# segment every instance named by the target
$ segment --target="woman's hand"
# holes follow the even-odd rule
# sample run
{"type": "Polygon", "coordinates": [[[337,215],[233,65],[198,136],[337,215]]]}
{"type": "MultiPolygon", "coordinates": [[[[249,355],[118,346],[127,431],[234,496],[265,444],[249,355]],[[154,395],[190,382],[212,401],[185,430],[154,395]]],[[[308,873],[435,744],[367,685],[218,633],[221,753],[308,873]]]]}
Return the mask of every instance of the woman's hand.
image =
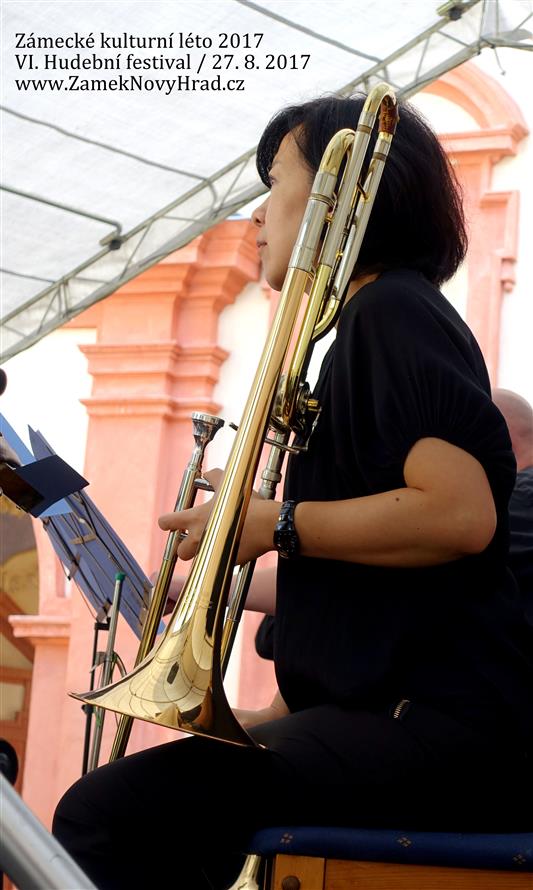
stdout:
{"type": "MultiPolygon", "coordinates": [[[[262,499],[254,491],[250,500],[237,557],[237,563],[242,564],[257,558],[273,548],[273,536],[281,505],[276,501],[262,499]]],[[[178,557],[186,561],[192,559],[196,553],[206,524],[213,508],[214,498],[205,503],[182,511],[162,515],[159,519],[160,529],[172,531],[177,530],[187,531],[187,536],[178,546],[178,557]]],[[[215,468],[204,475],[211,484],[216,493],[220,487],[224,471],[215,468]]]]}

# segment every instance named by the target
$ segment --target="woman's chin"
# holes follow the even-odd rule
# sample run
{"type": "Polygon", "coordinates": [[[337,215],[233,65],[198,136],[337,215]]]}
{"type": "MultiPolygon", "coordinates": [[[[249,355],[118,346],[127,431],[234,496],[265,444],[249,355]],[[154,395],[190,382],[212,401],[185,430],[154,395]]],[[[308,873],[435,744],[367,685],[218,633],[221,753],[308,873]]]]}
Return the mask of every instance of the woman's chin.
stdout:
{"type": "Polygon", "coordinates": [[[263,274],[266,281],[270,288],[271,288],[275,291],[280,292],[282,289],[284,281],[284,276],[282,277],[273,273],[269,273],[268,269],[263,266],[263,274]]]}

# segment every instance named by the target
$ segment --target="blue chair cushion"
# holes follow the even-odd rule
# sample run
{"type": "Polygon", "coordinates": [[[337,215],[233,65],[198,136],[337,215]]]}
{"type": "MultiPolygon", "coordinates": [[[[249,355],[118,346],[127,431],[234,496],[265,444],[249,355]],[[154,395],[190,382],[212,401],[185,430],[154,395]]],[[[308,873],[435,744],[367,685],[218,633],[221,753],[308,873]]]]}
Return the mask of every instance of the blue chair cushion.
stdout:
{"type": "Polygon", "coordinates": [[[336,859],[396,862],[410,864],[479,868],[493,870],[533,871],[533,833],[487,834],[358,829],[346,827],[303,827],[284,826],[261,829],[253,837],[248,851],[264,855],[287,854],[336,859]]]}

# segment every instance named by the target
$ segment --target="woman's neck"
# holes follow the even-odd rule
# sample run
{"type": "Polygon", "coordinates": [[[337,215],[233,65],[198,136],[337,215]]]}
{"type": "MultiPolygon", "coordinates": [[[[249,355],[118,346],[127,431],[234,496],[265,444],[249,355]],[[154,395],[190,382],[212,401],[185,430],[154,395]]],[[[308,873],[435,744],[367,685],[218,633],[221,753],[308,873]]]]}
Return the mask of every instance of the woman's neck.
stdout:
{"type": "Polygon", "coordinates": [[[344,305],[365,285],[374,281],[379,277],[379,273],[374,273],[372,274],[362,275],[352,280],[349,285],[344,305]]]}

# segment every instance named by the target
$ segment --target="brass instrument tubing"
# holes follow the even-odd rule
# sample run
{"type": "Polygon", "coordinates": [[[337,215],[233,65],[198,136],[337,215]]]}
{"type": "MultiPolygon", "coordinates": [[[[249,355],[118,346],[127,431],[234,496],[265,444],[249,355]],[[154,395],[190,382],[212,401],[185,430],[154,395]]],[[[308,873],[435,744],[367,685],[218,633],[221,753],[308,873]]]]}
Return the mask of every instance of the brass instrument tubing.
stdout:
{"type": "MultiPolygon", "coordinates": [[[[221,647],[222,675],[226,673],[234,642],[256,565],[256,559],[239,567],[236,579],[230,600],[224,626],[221,647]]],[[[273,445],[270,450],[269,457],[265,468],[262,473],[262,482],[259,492],[259,497],[272,501],[275,497],[277,485],[281,480],[281,468],[285,454],[282,449],[273,445]]],[[[287,444],[289,433],[276,432],[273,437],[282,445],[287,444]]]]}
{"type": "MultiPolygon", "coordinates": [[[[177,553],[181,533],[173,530],[168,536],[161,566],[152,595],[135,662],[135,667],[146,657],[154,645],[166,603],[171,582],[177,559],[177,553]]],[[[175,512],[193,507],[197,492],[196,480],[200,477],[205,450],[224,423],[221,418],[196,412],[192,416],[195,446],[183,475],[174,508],[175,512]]],[[[124,756],[130,736],[134,718],[130,715],[122,714],[119,720],[110,756],[110,762],[124,756]]]]}
{"type": "MultiPolygon", "coordinates": [[[[262,446],[269,426],[282,436],[301,431],[314,413],[318,416],[319,406],[309,395],[301,378],[307,366],[311,344],[333,323],[357,258],[361,240],[398,115],[393,90],[381,83],[368,94],[356,131],[343,129],[330,141],[320,165],[291,258],[277,310],[243,414],[225,472],[189,574],[166,631],[156,648],[126,677],[104,689],[73,697],[134,717],[237,744],[255,744],[232,712],[223,689],[222,661],[226,664],[233,623],[232,618],[224,635],[226,608],[239,544],[262,446]],[[363,185],[362,171],[369,137],[379,109],[379,139],[363,185]],[[303,325],[298,321],[303,299],[313,279],[303,325]],[[302,339],[296,346],[291,362],[290,347],[296,326],[302,339]],[[282,384],[279,379],[286,364],[289,369],[282,384]],[[338,175],[345,159],[342,181],[338,184],[338,175]],[[324,224],[328,231],[321,248],[324,224]],[[342,256],[348,246],[349,257],[342,256]]],[[[267,472],[265,487],[272,492],[276,489],[267,472]]],[[[284,445],[274,442],[274,451],[288,449],[288,437],[284,445]]],[[[272,460],[279,474],[282,458],[278,455],[272,460]]],[[[249,584],[247,569],[241,586],[244,592],[249,584]]]]}

